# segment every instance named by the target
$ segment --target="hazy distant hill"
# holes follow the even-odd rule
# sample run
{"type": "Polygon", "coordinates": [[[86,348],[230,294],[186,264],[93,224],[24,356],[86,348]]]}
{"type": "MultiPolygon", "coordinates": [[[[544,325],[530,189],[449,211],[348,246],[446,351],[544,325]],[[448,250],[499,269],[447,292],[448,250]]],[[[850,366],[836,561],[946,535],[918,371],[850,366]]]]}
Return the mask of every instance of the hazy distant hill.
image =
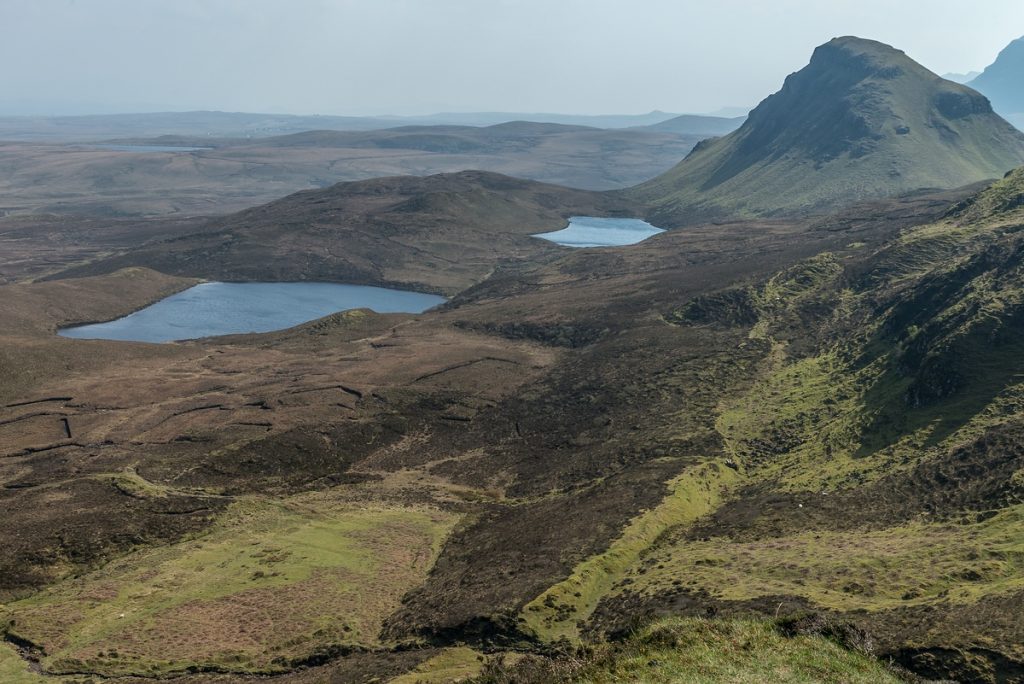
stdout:
{"type": "Polygon", "coordinates": [[[645,127],[650,130],[673,133],[681,135],[696,135],[719,136],[728,134],[738,129],[746,121],[746,116],[728,118],[711,116],[683,115],[675,118],[645,127]]]}
{"type": "Polygon", "coordinates": [[[1020,128],[1024,128],[1024,37],[1013,42],[1002,51],[995,62],[968,84],[991,99],[994,109],[1020,128]]]}
{"type": "Polygon", "coordinates": [[[704,219],[823,211],[867,199],[891,196],[923,188],[951,188],[998,176],[1024,162],[1024,136],[993,112],[988,100],[968,87],[943,80],[889,45],[848,36],[818,47],[807,67],[787,79],[781,91],[761,102],[738,132],[699,145],[683,162],[667,173],[632,190],[632,195],[653,206],[652,215],[666,228],[704,219]]]}
{"type": "Polygon", "coordinates": [[[409,117],[390,116],[368,117],[334,116],[303,116],[274,114],[197,111],[82,116],[48,117],[10,116],[0,117],[0,140],[19,141],[89,141],[125,137],[154,137],[168,135],[221,138],[261,138],[315,130],[364,131],[406,126],[445,125],[483,127],[517,121],[522,121],[602,128],[627,128],[647,126],[675,118],[677,114],[657,112],[641,115],[575,115],[504,113],[450,113],[409,117]]]}
{"type": "Polygon", "coordinates": [[[405,126],[372,131],[343,131],[317,130],[263,139],[259,142],[262,146],[281,147],[309,146],[324,147],[401,149],[434,152],[496,152],[520,150],[539,143],[541,139],[551,136],[590,134],[598,137],[612,139],[616,136],[625,137],[629,132],[618,133],[591,127],[527,121],[513,121],[484,127],[463,125],[427,125],[405,126]]]}
{"type": "Polygon", "coordinates": [[[81,141],[102,140],[117,137],[150,137],[169,135],[223,137],[264,137],[320,129],[345,130],[373,130],[395,125],[393,122],[374,118],[330,116],[303,116],[205,111],[56,117],[0,117],[0,140],[21,141],[81,141]]]}
{"type": "Polygon", "coordinates": [[[647,114],[627,115],[579,115],[546,113],[498,112],[442,113],[424,116],[400,117],[380,117],[396,125],[451,125],[490,126],[515,121],[524,121],[604,128],[626,128],[652,125],[675,118],[677,114],[658,111],[653,111],[647,114]]]}
{"type": "Polygon", "coordinates": [[[967,84],[971,81],[979,76],[981,72],[972,71],[965,73],[947,73],[942,75],[942,78],[958,83],[967,84]]]}
{"type": "Polygon", "coordinates": [[[174,136],[120,138],[118,144],[143,146],[135,151],[122,151],[97,145],[21,143],[0,143],[0,215],[39,212],[98,216],[222,214],[268,202],[296,191],[379,176],[422,175],[478,169],[567,186],[595,190],[621,189],[646,181],[672,168],[707,134],[686,136],[642,128],[606,129],[527,122],[512,122],[488,127],[454,126],[413,126],[374,131],[307,131],[280,136],[245,138],[174,136]],[[159,151],[178,146],[205,148],[188,152],[159,151]]]}

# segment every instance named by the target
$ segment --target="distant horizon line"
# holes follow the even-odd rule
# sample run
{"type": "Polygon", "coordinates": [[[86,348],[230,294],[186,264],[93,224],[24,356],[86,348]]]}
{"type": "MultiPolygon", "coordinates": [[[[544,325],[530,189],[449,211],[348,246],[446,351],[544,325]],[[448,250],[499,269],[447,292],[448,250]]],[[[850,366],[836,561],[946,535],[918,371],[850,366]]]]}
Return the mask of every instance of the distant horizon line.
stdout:
{"type": "Polygon", "coordinates": [[[754,107],[724,107],[712,112],[672,112],[659,109],[637,112],[594,112],[582,113],[551,111],[516,111],[495,109],[434,111],[426,114],[346,114],[277,112],[271,111],[199,108],[195,109],[167,109],[159,108],[104,112],[64,113],[10,113],[0,110],[0,118],[45,118],[49,119],[154,115],[173,114],[205,114],[250,115],[305,118],[378,119],[382,120],[397,119],[426,119],[449,116],[544,116],[600,118],[605,117],[630,117],[637,118],[655,116],[677,117],[682,116],[692,116],[726,118],[737,118],[746,114],[754,107]]]}

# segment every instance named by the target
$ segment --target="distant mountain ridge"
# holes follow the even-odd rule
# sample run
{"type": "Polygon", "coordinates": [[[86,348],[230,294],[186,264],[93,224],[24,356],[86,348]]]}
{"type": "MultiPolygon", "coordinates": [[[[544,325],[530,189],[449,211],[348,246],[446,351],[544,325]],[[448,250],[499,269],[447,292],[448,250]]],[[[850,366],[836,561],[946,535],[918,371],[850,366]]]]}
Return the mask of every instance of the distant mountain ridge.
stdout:
{"type": "Polygon", "coordinates": [[[987,99],[970,88],[940,78],[891,46],[854,37],[843,37],[817,48],[808,66],[787,78],[782,90],[760,103],[740,129],[725,137],[701,143],[682,163],[667,173],[627,192],[652,207],[650,216],[664,228],[706,220],[823,212],[865,200],[892,196],[925,188],[952,188],[999,176],[1024,162],[1024,135],[994,113],[987,99]]]}
{"type": "Polygon", "coordinates": [[[1020,128],[1024,128],[1024,37],[1012,42],[999,55],[994,63],[968,84],[989,98],[995,110],[1020,128]]]}
{"type": "Polygon", "coordinates": [[[491,126],[516,121],[520,121],[600,128],[625,128],[654,125],[674,118],[680,115],[656,110],[645,114],[566,114],[535,112],[530,113],[518,112],[447,112],[421,116],[383,116],[374,118],[386,121],[399,122],[392,125],[446,125],[491,126]]]}
{"type": "Polygon", "coordinates": [[[947,73],[942,75],[942,78],[958,83],[967,84],[979,76],[982,72],[973,71],[965,73],[947,73]]]}
{"type": "Polygon", "coordinates": [[[681,135],[643,128],[602,129],[546,123],[512,122],[488,127],[454,126],[416,126],[367,131],[304,131],[286,135],[243,138],[174,135],[153,137],[131,136],[105,140],[103,145],[88,142],[59,145],[33,143],[0,145],[0,168],[4,169],[0,192],[0,215],[55,211],[93,216],[224,214],[269,202],[299,190],[325,187],[337,182],[401,175],[423,176],[474,169],[589,190],[614,190],[635,186],[672,168],[707,135],[681,135]],[[204,148],[188,152],[157,152],[169,148],[204,148]],[[112,143],[132,151],[111,151],[106,145],[112,143]]]}
{"type": "Polygon", "coordinates": [[[746,120],[746,116],[734,117],[727,118],[723,117],[692,115],[684,115],[658,123],[643,128],[660,132],[673,133],[679,135],[699,135],[718,136],[728,134],[738,129],[746,120]]]}
{"type": "Polygon", "coordinates": [[[612,129],[623,129],[654,126],[672,120],[689,121],[695,125],[683,134],[717,134],[730,119],[725,117],[684,115],[656,111],[638,115],[579,115],[496,112],[466,113],[446,113],[422,116],[368,116],[296,115],[209,111],[197,111],[49,117],[43,116],[0,116],[0,140],[19,141],[70,141],[79,142],[130,137],[155,137],[167,135],[221,138],[264,138],[316,130],[351,131],[368,131],[407,126],[446,126],[487,127],[514,122],[528,121],[534,123],[612,129]]]}

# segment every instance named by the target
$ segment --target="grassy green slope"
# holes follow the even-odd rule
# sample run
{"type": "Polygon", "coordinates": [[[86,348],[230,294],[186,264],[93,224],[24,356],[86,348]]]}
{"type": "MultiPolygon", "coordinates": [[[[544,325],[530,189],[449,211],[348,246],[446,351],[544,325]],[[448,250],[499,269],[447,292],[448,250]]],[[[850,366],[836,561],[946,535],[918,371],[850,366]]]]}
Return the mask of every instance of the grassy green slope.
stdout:
{"type": "MultiPolygon", "coordinates": [[[[750,389],[718,406],[716,426],[731,466],[727,478],[680,478],[663,504],[636,518],[617,542],[526,606],[522,622],[545,640],[581,643],[648,611],[825,611],[860,625],[877,636],[877,653],[937,677],[988,683],[1024,670],[1024,627],[1017,618],[1024,602],[1024,306],[1024,175],[1022,168],[952,211],[938,223],[912,228],[871,253],[857,245],[813,257],[761,283],[698,297],[665,316],[673,325],[739,327],[773,349],[750,389]]],[[[644,652],[632,665],[616,662],[587,681],[671,681],[640,661],[678,658],[644,652]]],[[[727,681],[749,681],[741,673],[724,675],[727,681]]]]}
{"type": "Polygon", "coordinates": [[[998,176],[1024,162],[1024,136],[995,114],[984,97],[964,86],[943,80],[898,51],[883,44],[855,38],[838,38],[817,49],[808,67],[789,77],[781,91],[765,100],[739,130],[723,138],[705,142],[674,169],[632,190],[632,195],[653,206],[652,214],[659,224],[669,227],[711,218],[823,211],[866,199],[893,196],[916,189],[957,187],[998,176]]]}

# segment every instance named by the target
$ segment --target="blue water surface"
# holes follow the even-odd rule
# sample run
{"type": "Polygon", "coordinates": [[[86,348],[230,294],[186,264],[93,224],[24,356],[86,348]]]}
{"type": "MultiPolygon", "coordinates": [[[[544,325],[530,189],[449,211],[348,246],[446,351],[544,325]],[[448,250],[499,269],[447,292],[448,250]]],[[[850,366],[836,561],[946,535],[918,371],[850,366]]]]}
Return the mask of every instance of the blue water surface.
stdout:
{"type": "Polygon", "coordinates": [[[231,283],[211,282],[200,284],[117,320],[62,329],[59,334],[68,338],[155,342],[164,342],[230,334],[265,332],[284,329],[340,311],[358,308],[368,308],[379,313],[419,313],[446,302],[445,298],[434,295],[375,287],[327,283],[231,283]]]}
{"type": "Polygon", "coordinates": [[[664,231],[640,219],[572,217],[567,228],[553,232],[533,235],[536,237],[551,241],[564,246],[578,248],[633,245],[664,231]]]}
{"type": "Polygon", "coordinates": [[[87,146],[94,149],[127,152],[188,152],[214,149],[209,147],[174,146],[152,145],[114,144],[95,144],[87,146]]]}

